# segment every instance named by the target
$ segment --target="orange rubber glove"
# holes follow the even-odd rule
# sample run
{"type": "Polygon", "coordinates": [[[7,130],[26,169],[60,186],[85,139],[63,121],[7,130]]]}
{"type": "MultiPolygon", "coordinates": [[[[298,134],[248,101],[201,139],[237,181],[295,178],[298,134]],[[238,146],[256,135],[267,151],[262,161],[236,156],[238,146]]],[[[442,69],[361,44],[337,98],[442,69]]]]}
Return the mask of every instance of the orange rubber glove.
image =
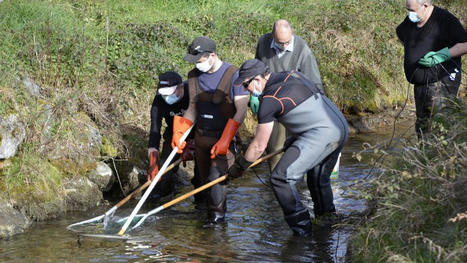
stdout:
{"type": "Polygon", "coordinates": [[[211,154],[211,159],[213,159],[218,155],[225,155],[227,154],[230,143],[235,135],[240,125],[240,123],[232,119],[229,119],[224,129],[221,137],[212,148],[210,152],[211,154]]]}
{"type": "Polygon", "coordinates": [[[156,151],[154,151],[150,153],[149,158],[149,163],[148,177],[148,181],[152,181],[155,177],[157,174],[159,170],[158,163],[158,152],[156,151]]]}
{"type": "Polygon", "coordinates": [[[193,123],[190,120],[180,116],[175,115],[174,118],[173,123],[173,127],[172,144],[171,142],[172,148],[178,147],[177,153],[181,154],[186,144],[185,140],[181,143],[180,144],[180,140],[184,133],[191,127],[193,123]]]}

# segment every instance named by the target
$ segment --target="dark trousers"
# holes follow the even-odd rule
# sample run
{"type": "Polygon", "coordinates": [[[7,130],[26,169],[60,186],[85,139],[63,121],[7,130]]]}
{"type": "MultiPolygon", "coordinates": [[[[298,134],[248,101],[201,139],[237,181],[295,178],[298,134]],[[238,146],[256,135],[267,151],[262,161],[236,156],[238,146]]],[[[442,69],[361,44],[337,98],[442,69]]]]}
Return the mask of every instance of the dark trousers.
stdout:
{"type": "Polygon", "coordinates": [[[424,84],[425,85],[414,85],[414,94],[416,109],[416,120],[415,127],[417,135],[420,138],[427,135],[431,132],[431,121],[434,116],[439,113],[450,103],[450,99],[456,98],[459,88],[461,80],[461,75],[460,72],[456,74],[455,80],[451,80],[449,75],[436,82],[424,84]]]}
{"type": "MultiPolygon", "coordinates": [[[[195,149],[196,161],[199,178],[199,182],[203,185],[225,175],[229,167],[234,163],[235,159],[234,151],[235,152],[233,143],[232,143],[226,156],[217,156],[212,160],[210,151],[213,145],[218,141],[218,137],[203,136],[197,130],[195,133],[195,149]]],[[[215,213],[222,215],[226,212],[226,183],[224,182],[219,183],[204,191],[208,201],[208,216],[213,217],[215,213]]]]}

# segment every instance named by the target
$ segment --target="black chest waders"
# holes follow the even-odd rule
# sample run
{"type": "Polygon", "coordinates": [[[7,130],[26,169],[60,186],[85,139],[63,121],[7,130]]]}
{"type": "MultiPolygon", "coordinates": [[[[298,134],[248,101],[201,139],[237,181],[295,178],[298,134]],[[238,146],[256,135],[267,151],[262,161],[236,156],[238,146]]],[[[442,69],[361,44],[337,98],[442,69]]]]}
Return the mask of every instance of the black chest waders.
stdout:
{"type": "MultiPolygon", "coordinates": [[[[231,65],[225,72],[220,81],[214,93],[205,92],[201,90],[198,79],[197,70],[191,70],[188,76],[189,80],[190,100],[195,101],[197,110],[195,138],[195,151],[199,177],[196,183],[205,184],[215,180],[225,174],[229,166],[233,164],[235,157],[233,153],[233,144],[231,144],[229,151],[226,156],[218,156],[214,159],[209,158],[211,149],[221,136],[224,128],[229,118],[233,118],[236,112],[234,103],[230,96],[232,78],[234,74],[238,69],[231,65]]],[[[226,183],[220,183],[203,192],[195,195],[195,203],[201,207],[206,200],[208,208],[208,217],[211,223],[217,223],[224,220],[226,208],[226,183]]]]}

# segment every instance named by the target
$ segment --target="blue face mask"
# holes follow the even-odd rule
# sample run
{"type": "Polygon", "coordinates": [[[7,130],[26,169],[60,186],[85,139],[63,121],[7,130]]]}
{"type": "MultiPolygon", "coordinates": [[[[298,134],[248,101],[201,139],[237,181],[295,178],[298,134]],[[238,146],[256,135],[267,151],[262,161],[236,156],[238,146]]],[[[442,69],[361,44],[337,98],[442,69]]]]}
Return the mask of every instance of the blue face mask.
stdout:
{"type": "Polygon", "coordinates": [[[410,11],[408,13],[408,17],[411,22],[416,23],[420,21],[420,17],[418,16],[416,12],[410,11]]]}
{"type": "Polygon", "coordinates": [[[179,101],[179,97],[174,93],[170,95],[164,95],[162,96],[166,103],[170,105],[171,105],[179,101]]]}

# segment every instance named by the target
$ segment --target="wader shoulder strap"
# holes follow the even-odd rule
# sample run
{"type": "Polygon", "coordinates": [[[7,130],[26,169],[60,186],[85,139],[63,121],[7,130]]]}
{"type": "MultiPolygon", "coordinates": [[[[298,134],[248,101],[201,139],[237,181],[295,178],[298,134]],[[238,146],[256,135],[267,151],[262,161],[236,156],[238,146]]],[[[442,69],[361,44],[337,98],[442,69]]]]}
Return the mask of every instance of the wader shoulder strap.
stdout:
{"type": "Polygon", "coordinates": [[[222,78],[218,85],[217,90],[219,90],[223,91],[226,97],[227,101],[231,102],[230,94],[232,82],[232,78],[236,71],[238,71],[238,68],[235,66],[231,65],[224,73],[222,78]]]}
{"type": "Polygon", "coordinates": [[[188,75],[189,93],[190,103],[193,103],[197,101],[198,100],[197,96],[200,92],[200,86],[199,84],[197,71],[194,69],[188,73],[188,75]]]}

